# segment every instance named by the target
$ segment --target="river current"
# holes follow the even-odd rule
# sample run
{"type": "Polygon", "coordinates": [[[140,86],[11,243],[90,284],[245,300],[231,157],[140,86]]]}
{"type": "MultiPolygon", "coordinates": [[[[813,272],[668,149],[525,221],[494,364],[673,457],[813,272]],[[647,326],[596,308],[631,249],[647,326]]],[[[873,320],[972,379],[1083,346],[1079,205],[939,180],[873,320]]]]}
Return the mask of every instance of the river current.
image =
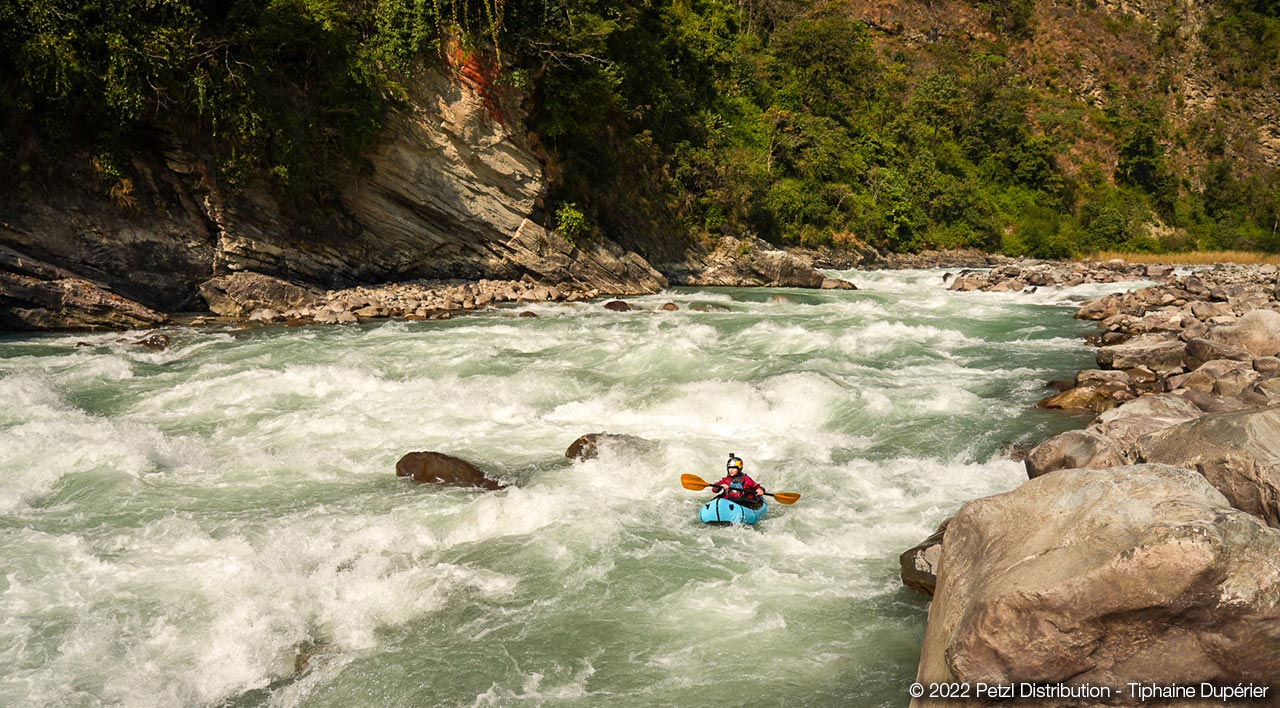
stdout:
{"type": "Polygon", "coordinates": [[[173,329],[173,347],[160,353],[117,341],[122,334],[4,336],[0,350],[0,706],[195,706],[343,708],[398,706],[904,706],[919,654],[928,602],[900,585],[897,558],[969,499],[1013,489],[1026,475],[1001,449],[1082,425],[1078,418],[1034,408],[1047,380],[1068,377],[1092,360],[1079,335],[1093,326],[1071,319],[1074,303],[1107,291],[1102,285],[1027,294],[949,293],[938,270],[834,273],[856,281],[858,292],[686,287],[630,300],[640,311],[615,314],[594,303],[535,305],[538,318],[514,318],[508,309],[443,321],[229,331],[173,329]],[[795,505],[773,504],[758,528],[711,528],[696,522],[697,502],[711,495],[681,488],[682,472],[718,480],[730,452],[769,490],[802,493],[795,505]],[[499,493],[418,485],[393,474],[397,458],[418,449],[463,456],[511,486],[499,493]],[[564,449],[580,435],[603,431],[640,436],[660,444],[647,454],[607,448],[594,460],[570,463],[564,449]]]}

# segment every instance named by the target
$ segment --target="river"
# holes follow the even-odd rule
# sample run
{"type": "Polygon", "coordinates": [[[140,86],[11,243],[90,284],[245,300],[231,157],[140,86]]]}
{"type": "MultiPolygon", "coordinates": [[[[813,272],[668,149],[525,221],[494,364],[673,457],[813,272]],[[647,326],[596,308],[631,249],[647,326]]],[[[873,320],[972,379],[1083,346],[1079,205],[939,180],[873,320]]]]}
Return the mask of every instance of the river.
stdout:
{"type": "Polygon", "coordinates": [[[837,273],[857,282],[858,292],[685,287],[631,300],[641,311],[615,314],[594,303],[535,305],[538,318],[514,318],[508,309],[438,322],[387,321],[359,326],[170,331],[174,346],[160,353],[117,341],[122,334],[4,335],[0,345],[0,706],[170,707],[595,706],[904,706],[919,654],[928,602],[900,586],[897,557],[969,499],[1008,490],[1026,478],[1022,465],[1000,454],[1008,443],[1034,443],[1083,421],[1033,408],[1047,379],[1068,377],[1092,360],[1079,335],[1094,325],[1072,320],[1073,303],[1108,291],[1097,285],[1025,295],[948,292],[936,270],[837,273]],[[680,487],[681,472],[718,479],[731,452],[770,490],[802,493],[794,506],[775,504],[758,528],[707,528],[694,520],[700,494],[680,487]],[[440,451],[466,458],[512,486],[499,492],[420,486],[394,475],[395,460],[414,449],[440,451]],[[598,459],[570,464],[563,452],[579,435],[604,431],[637,435],[661,444],[649,455],[606,448],[598,459]]]}

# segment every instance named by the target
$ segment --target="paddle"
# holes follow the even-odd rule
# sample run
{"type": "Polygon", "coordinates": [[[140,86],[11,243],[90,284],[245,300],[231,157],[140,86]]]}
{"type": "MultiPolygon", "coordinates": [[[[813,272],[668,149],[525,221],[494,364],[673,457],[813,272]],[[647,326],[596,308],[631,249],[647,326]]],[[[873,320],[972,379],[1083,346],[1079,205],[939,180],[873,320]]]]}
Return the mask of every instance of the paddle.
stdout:
{"type": "MultiPolygon", "coordinates": [[[[712,485],[696,475],[690,474],[681,474],[681,484],[687,489],[698,491],[706,488],[712,485]]],[[[765,492],[765,496],[769,496],[786,505],[794,504],[802,496],[798,493],[789,492],[769,493],[765,492]]]]}

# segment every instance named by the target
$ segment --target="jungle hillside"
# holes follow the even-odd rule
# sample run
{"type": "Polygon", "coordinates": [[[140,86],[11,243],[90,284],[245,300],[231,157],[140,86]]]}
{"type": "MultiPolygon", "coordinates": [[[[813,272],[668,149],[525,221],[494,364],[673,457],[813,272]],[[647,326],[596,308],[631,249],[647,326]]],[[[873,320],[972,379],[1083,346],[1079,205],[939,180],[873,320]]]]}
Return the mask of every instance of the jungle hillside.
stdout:
{"type": "Polygon", "coordinates": [[[1280,0],[1219,0],[1190,7],[1170,0],[828,0],[647,0],[623,3],[587,0],[11,0],[0,5],[0,188],[20,191],[76,155],[91,164],[97,188],[127,210],[136,183],[130,155],[160,134],[176,135],[211,161],[225,186],[264,176],[281,198],[300,204],[332,202],[340,186],[363,170],[362,157],[423,67],[472,63],[490,68],[492,94],[516,101],[552,179],[543,220],[571,238],[662,233],[693,241],[751,234],[783,246],[864,243],[895,251],[964,247],[1043,257],[1066,257],[1105,250],[1163,252],[1226,249],[1280,251],[1280,0]]]}

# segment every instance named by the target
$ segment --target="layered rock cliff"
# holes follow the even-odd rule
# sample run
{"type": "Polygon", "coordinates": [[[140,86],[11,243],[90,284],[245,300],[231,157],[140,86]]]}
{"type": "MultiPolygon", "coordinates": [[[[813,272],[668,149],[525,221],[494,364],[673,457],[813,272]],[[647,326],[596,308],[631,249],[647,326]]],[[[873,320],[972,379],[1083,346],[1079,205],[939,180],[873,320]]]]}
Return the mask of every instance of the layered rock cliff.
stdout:
{"type": "Polygon", "coordinates": [[[236,272],[261,273],[304,285],[331,287],[432,278],[525,280],[603,294],[636,294],[656,291],[667,281],[641,257],[604,238],[574,245],[537,222],[547,184],[544,168],[523,134],[518,110],[494,104],[469,77],[442,70],[418,76],[407,105],[391,114],[380,141],[367,153],[368,171],[352,178],[338,202],[306,213],[284,204],[264,180],[232,190],[219,184],[205,160],[171,134],[156,135],[152,151],[134,156],[134,190],[123,199],[104,196],[86,160],[68,159],[62,172],[0,198],[0,244],[12,249],[6,262],[42,263],[38,272],[0,268],[0,307],[9,313],[42,309],[42,317],[5,316],[6,326],[28,328],[140,326],[146,318],[104,318],[78,311],[77,298],[62,298],[56,307],[48,294],[70,277],[94,282],[104,292],[143,311],[205,310],[198,286],[211,278],[236,272]]]}

